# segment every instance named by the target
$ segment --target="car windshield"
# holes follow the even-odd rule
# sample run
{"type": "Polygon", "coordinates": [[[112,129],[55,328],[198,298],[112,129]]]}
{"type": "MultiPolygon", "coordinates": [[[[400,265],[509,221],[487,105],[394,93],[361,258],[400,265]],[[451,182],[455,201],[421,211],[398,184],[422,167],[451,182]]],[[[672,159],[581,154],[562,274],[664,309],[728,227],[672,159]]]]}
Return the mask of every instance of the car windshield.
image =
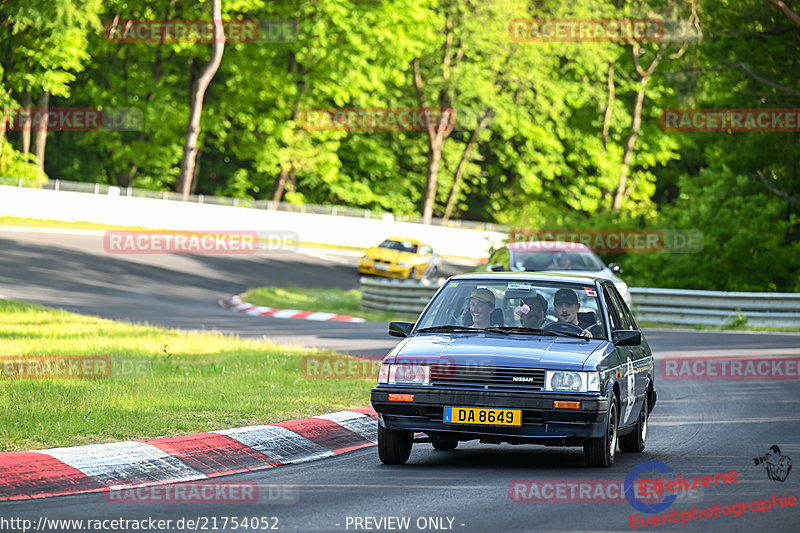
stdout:
{"type": "Polygon", "coordinates": [[[510,257],[512,270],[519,271],[544,271],[548,270],[599,271],[605,268],[603,264],[592,252],[544,252],[540,251],[534,252],[526,252],[512,251],[510,257]]]}
{"type": "Polygon", "coordinates": [[[582,284],[545,281],[512,280],[507,278],[495,280],[450,280],[437,294],[418,322],[416,331],[438,331],[469,332],[471,328],[527,328],[531,330],[541,329],[576,334],[588,329],[595,339],[606,339],[605,328],[598,296],[593,284],[582,284]]]}
{"type": "Polygon", "coordinates": [[[391,240],[387,239],[382,242],[378,247],[388,249],[402,251],[400,252],[416,253],[418,246],[411,242],[407,241],[403,241],[391,240]]]}

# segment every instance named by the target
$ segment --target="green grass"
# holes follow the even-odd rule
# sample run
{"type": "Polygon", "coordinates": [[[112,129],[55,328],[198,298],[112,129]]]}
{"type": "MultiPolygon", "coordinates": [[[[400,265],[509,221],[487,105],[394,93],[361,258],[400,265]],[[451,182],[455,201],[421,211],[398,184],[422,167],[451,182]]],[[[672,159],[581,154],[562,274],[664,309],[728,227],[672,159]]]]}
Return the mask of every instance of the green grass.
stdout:
{"type": "Polygon", "coordinates": [[[644,321],[636,321],[641,328],[662,329],[683,329],[689,331],[703,330],[712,331],[733,331],[778,332],[800,332],[800,328],[792,327],[753,326],[742,325],[738,326],[717,326],[705,325],[689,326],[685,324],[667,324],[644,321]]]}
{"type": "Polygon", "coordinates": [[[81,222],[63,221],[51,219],[41,219],[0,216],[0,226],[10,226],[36,228],[64,228],[75,229],[98,230],[144,230],[153,228],[145,228],[137,226],[125,226],[87,222],[81,222]]]}
{"type": "Polygon", "coordinates": [[[415,322],[418,316],[395,313],[385,313],[360,309],[361,296],[360,291],[355,289],[347,291],[336,289],[282,288],[270,287],[263,287],[249,290],[242,296],[242,300],[255,305],[284,309],[294,309],[305,311],[327,312],[364,318],[369,321],[382,322],[389,322],[393,320],[415,322]]]}
{"type": "Polygon", "coordinates": [[[0,367],[0,450],[23,450],[185,434],[240,426],[271,423],[366,405],[375,379],[315,379],[304,377],[301,365],[303,357],[333,353],[242,339],[215,333],[193,333],[114,321],[70,313],[16,301],[0,300],[0,342],[3,348],[0,358],[7,362],[14,356],[101,356],[123,357],[150,366],[151,371],[140,377],[95,379],[9,379],[8,369],[0,367]]]}

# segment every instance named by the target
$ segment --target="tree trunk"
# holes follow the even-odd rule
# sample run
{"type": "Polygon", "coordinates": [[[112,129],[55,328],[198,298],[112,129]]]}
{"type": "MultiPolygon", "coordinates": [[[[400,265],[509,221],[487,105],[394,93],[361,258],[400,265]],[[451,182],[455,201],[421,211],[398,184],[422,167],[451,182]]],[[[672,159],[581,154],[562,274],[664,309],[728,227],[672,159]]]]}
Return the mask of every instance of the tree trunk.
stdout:
{"type": "Polygon", "coordinates": [[[637,137],[641,128],[641,116],[646,86],[650,77],[660,61],[664,47],[659,48],[658,52],[653,60],[646,70],[641,67],[639,63],[639,58],[640,48],[636,44],[632,50],[633,60],[636,71],[641,76],[632,118],[631,131],[626,144],[624,152],[620,177],[620,181],[616,191],[612,206],[612,209],[619,210],[625,197],[630,165],[637,137]]]}
{"type": "MultiPolygon", "coordinates": [[[[34,142],[34,151],[36,156],[39,169],[44,172],[45,151],[47,131],[47,120],[42,120],[42,127],[36,131],[34,142]]],[[[45,118],[49,105],[49,91],[44,90],[38,101],[36,112],[44,113],[45,118]]]]}
{"type": "Polygon", "coordinates": [[[283,196],[284,192],[288,185],[294,184],[296,177],[293,164],[290,169],[282,168],[277,185],[272,198],[272,209],[276,211],[283,196]]]}
{"type": "Polygon", "coordinates": [[[619,184],[615,194],[612,208],[615,210],[620,210],[625,193],[630,164],[636,140],[641,127],[641,115],[646,85],[650,77],[646,77],[641,80],[639,89],[637,93],[630,134],[625,147],[619,184]]]}
{"type": "MultiPolygon", "coordinates": [[[[22,150],[23,155],[26,156],[29,154],[30,150],[31,132],[30,127],[23,127],[21,132],[22,150]]],[[[24,113],[29,115],[31,106],[31,94],[29,89],[26,89],[23,94],[23,105],[24,113]]]]}
{"type": "Polygon", "coordinates": [[[604,116],[603,127],[603,135],[602,139],[604,148],[605,151],[607,148],[607,143],[610,127],[610,122],[612,114],[612,110],[615,99],[615,88],[614,77],[615,71],[613,62],[609,63],[608,76],[608,95],[607,104],[604,116]]]}
{"type": "Polygon", "coordinates": [[[198,79],[193,88],[190,98],[190,116],[187,126],[178,184],[184,200],[188,198],[192,185],[197,149],[197,143],[200,131],[200,121],[205,93],[221,62],[224,49],[225,38],[221,21],[221,0],[213,0],[212,13],[215,29],[215,36],[210,59],[204,71],[198,79]]]}
{"type": "MultiPolygon", "coordinates": [[[[437,125],[428,125],[429,146],[426,183],[426,189],[423,208],[423,224],[430,224],[432,219],[438,183],[438,173],[442,155],[443,146],[452,128],[448,128],[451,123],[450,110],[445,111],[445,105],[439,108],[440,116],[437,125]],[[447,112],[447,121],[443,120],[447,112]],[[442,124],[448,124],[444,128],[442,124]]],[[[414,74],[414,81],[417,92],[420,108],[429,109],[423,90],[418,58],[414,58],[413,62],[414,74]]],[[[440,94],[440,103],[448,101],[444,88],[440,94]]]]}
{"type": "Polygon", "coordinates": [[[443,222],[447,223],[452,213],[463,176],[464,170],[470,154],[477,141],[478,136],[487,126],[492,113],[491,109],[487,109],[479,122],[477,128],[473,132],[459,162],[455,175],[454,182],[448,200],[443,218],[443,222]]]}

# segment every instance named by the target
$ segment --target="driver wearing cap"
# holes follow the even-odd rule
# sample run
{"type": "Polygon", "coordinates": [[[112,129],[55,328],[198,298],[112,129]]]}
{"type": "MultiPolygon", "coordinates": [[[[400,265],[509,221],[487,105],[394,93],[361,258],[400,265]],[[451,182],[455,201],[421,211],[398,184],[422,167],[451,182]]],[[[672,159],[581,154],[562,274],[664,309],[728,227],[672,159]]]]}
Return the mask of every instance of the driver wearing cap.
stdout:
{"type": "MultiPolygon", "coordinates": [[[[473,290],[469,297],[468,313],[475,328],[486,328],[492,326],[496,327],[503,325],[492,322],[492,314],[495,310],[495,294],[490,290],[484,287],[473,290]]],[[[465,323],[469,320],[465,320],[465,323]]]]}
{"type": "Polygon", "coordinates": [[[573,324],[583,329],[583,335],[590,338],[593,337],[591,333],[588,329],[584,329],[584,325],[579,323],[578,314],[580,307],[577,296],[574,291],[570,289],[563,288],[556,291],[554,298],[554,307],[559,322],[565,322],[573,324]]]}

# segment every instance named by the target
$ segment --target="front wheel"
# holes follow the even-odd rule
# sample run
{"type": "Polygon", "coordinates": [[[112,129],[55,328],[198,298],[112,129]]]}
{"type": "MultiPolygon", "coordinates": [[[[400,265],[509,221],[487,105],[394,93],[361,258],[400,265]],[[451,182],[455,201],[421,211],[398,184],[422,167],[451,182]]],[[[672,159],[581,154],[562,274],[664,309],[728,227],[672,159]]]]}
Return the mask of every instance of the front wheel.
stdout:
{"type": "Polygon", "coordinates": [[[586,465],[590,467],[606,468],[612,466],[615,459],[617,443],[618,411],[618,404],[615,396],[612,395],[611,403],[609,409],[605,434],[601,437],[586,439],[584,443],[584,453],[586,465]]]}
{"type": "Polygon", "coordinates": [[[378,449],[380,461],[385,464],[405,464],[409,458],[413,442],[413,432],[405,430],[393,430],[386,428],[379,424],[378,427],[378,449]]]}
{"type": "Polygon", "coordinates": [[[648,418],[648,395],[645,393],[645,398],[643,403],[641,412],[636,424],[635,430],[619,438],[619,445],[620,451],[638,453],[644,451],[646,442],[648,418]]]}

